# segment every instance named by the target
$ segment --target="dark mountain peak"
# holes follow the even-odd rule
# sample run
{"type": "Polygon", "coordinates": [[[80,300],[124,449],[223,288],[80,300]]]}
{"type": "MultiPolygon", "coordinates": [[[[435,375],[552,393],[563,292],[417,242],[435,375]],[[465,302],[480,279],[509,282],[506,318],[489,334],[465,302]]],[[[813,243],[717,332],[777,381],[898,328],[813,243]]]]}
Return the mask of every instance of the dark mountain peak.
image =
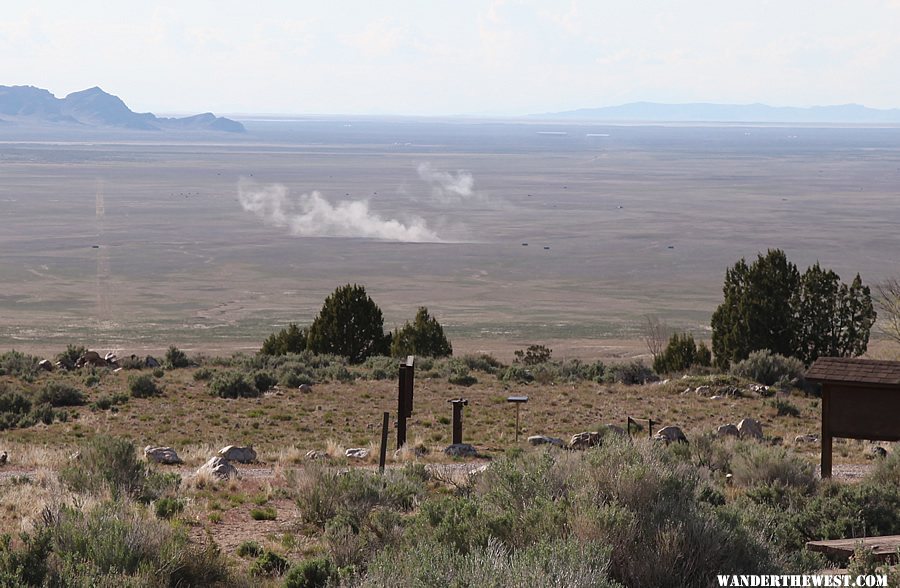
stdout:
{"type": "Polygon", "coordinates": [[[93,127],[116,127],[137,130],[179,130],[239,132],[246,131],[241,123],[207,113],[185,118],[159,118],[151,113],[134,113],[121,98],[105,91],[98,86],[71,93],[61,100],[48,91],[31,86],[0,86],[0,117],[6,117],[9,121],[26,124],[43,123],[60,123],[77,124],[93,127]]]}

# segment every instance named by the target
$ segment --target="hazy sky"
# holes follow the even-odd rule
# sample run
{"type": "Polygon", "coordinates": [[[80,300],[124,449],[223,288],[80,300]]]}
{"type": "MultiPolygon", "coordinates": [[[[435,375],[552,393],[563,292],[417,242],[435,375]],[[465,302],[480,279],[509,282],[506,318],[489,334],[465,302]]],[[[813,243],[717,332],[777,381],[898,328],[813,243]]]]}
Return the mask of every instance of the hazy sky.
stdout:
{"type": "Polygon", "coordinates": [[[705,101],[803,106],[855,102],[878,108],[900,107],[900,0],[545,0],[422,0],[362,1],[197,0],[31,0],[27,2],[4,2],[0,31],[0,85],[29,84],[47,88],[58,95],[96,85],[123,98],[133,109],[157,112],[411,114],[519,114],[611,105],[640,100],[671,102],[705,101]]]}

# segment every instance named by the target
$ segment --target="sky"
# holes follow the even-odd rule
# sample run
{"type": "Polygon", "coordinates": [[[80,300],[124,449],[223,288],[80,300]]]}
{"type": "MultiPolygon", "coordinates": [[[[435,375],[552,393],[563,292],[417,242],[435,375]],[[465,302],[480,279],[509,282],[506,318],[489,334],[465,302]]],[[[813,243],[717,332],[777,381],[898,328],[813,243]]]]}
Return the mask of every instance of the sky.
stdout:
{"type": "Polygon", "coordinates": [[[878,108],[900,107],[900,0],[332,0],[328,2],[297,0],[141,0],[32,0],[4,3],[0,31],[0,84],[41,86],[59,96],[96,85],[120,97],[134,110],[161,113],[399,114],[414,115],[517,115],[616,105],[633,101],[750,103],[759,102],[782,107],[856,103],[878,108]]]}

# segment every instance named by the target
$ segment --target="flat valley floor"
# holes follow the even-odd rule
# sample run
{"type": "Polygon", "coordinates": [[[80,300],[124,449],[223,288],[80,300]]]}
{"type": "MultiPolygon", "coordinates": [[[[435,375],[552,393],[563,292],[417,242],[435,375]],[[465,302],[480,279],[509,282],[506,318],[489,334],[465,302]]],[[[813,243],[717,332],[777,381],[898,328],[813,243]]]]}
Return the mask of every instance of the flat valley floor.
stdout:
{"type": "Polygon", "coordinates": [[[0,130],[0,348],[56,352],[70,342],[131,353],[177,346],[212,353],[257,349],[264,336],[291,321],[308,324],[336,285],[362,283],[385,313],[386,329],[400,326],[423,304],[444,323],[458,350],[495,352],[508,362],[514,349],[530,343],[547,343],[571,357],[625,356],[639,353],[642,316],[650,314],[702,336],[719,301],[725,268],[768,248],[782,248],[801,269],[817,260],[849,282],[858,271],[869,285],[900,271],[900,129],[749,126],[617,126],[545,122],[321,117],[289,120],[249,119],[246,135],[0,130]],[[402,242],[349,237],[358,226],[423,227],[435,242],[402,242]],[[241,205],[240,189],[254,193],[284,193],[280,213],[253,214],[241,205]],[[316,190],[328,205],[306,210],[296,200],[316,190]],[[353,214],[356,222],[342,227],[336,218],[353,214]]]}

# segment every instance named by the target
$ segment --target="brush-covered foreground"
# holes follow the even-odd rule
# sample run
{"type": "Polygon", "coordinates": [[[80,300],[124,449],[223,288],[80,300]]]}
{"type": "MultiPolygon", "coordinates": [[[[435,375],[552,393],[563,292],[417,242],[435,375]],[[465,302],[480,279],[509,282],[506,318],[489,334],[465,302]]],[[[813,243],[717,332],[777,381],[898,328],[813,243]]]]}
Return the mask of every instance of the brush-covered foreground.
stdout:
{"type": "MultiPolygon", "coordinates": [[[[779,384],[766,390],[739,375],[697,374],[649,384],[625,384],[654,376],[639,364],[612,366],[572,362],[503,366],[491,358],[478,356],[417,363],[414,411],[410,424],[410,445],[430,450],[424,457],[409,449],[393,454],[384,476],[371,467],[376,451],[364,462],[344,458],[343,447],[377,447],[382,413],[396,407],[396,361],[377,357],[358,367],[324,356],[193,358],[191,368],[113,370],[104,368],[43,372],[29,355],[7,353],[0,357],[0,412],[8,413],[0,439],[9,461],[0,471],[0,529],[10,537],[0,545],[0,585],[101,586],[156,585],[421,586],[710,586],[718,573],[796,573],[821,569],[831,564],[803,548],[806,540],[900,533],[900,452],[874,459],[867,443],[837,442],[836,462],[868,465],[858,481],[819,481],[815,472],[818,444],[795,440],[795,436],[818,432],[820,401],[778,376],[779,384]],[[523,438],[536,433],[566,438],[604,423],[624,425],[626,416],[683,427],[690,443],[665,445],[647,440],[646,422],[632,441],[607,434],[601,447],[577,452],[529,447],[523,438]],[[255,445],[261,463],[238,467],[242,477],[221,481],[193,470],[227,444],[255,445]],[[473,463],[447,457],[440,450],[450,441],[450,398],[467,397],[463,440],[475,444],[483,456],[473,463]],[[747,417],[761,421],[766,438],[761,441],[714,438],[714,427],[747,417]],[[186,462],[183,466],[149,465],[138,454],[144,445],[172,445],[186,462]],[[520,442],[514,442],[515,412],[505,398],[526,393],[520,442]],[[313,448],[331,457],[312,461],[305,454],[313,448]]],[[[875,566],[860,552],[855,569],[875,566]]]]}

